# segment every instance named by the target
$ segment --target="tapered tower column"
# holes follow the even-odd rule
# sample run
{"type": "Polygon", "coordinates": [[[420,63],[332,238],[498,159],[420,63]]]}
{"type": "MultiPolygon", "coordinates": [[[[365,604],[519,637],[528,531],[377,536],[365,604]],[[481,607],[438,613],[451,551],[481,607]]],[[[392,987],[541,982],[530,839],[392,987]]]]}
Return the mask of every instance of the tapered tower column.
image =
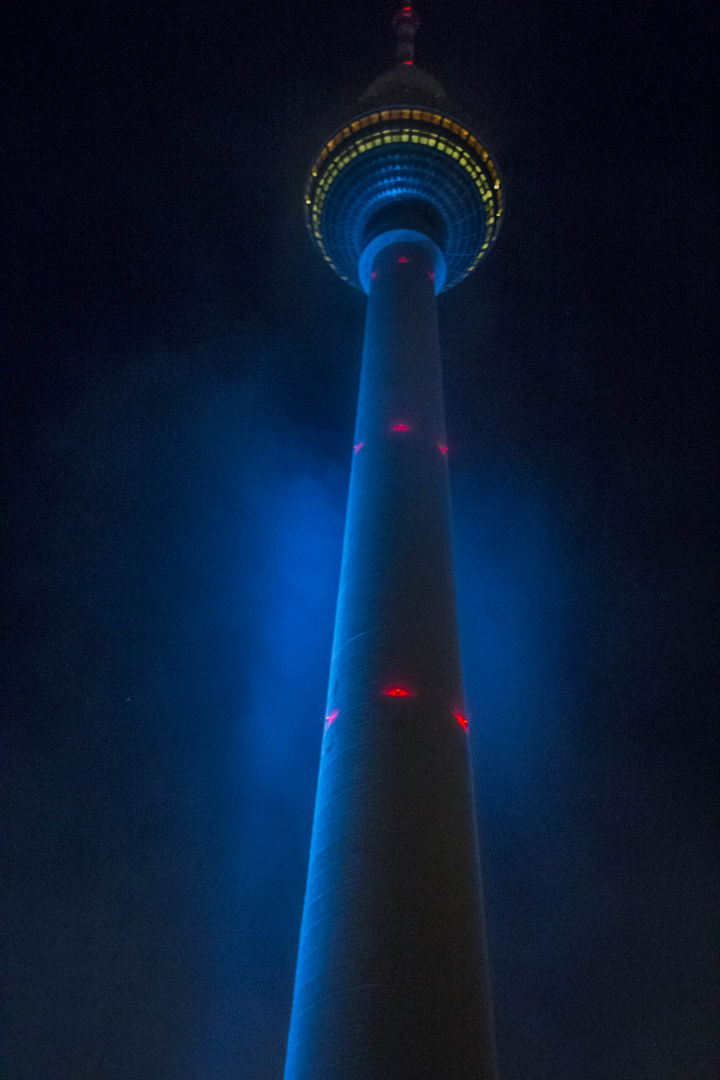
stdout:
{"type": "Polygon", "coordinates": [[[478,852],[468,752],[452,571],[447,468],[433,261],[427,249],[413,242],[389,244],[374,259],[368,306],[360,394],[328,701],[286,1074],[287,1080],[400,1080],[488,1080],[492,1075],[492,1037],[486,979],[478,852]]]}
{"type": "Polygon", "coordinates": [[[306,191],[307,224],[321,253],[342,278],[368,293],[363,361],[337,611],[308,876],[284,1080],[493,1080],[495,1075],[478,850],[454,591],[446,444],[437,320],[437,294],[462,280],[487,253],[497,233],[502,206],[497,171],[481,142],[448,111],[444,91],[433,78],[415,67],[411,46],[417,21],[410,7],[403,7],[396,20],[402,49],[398,66],[370,86],[357,113],[327,141],[314,162],[306,191]]]}

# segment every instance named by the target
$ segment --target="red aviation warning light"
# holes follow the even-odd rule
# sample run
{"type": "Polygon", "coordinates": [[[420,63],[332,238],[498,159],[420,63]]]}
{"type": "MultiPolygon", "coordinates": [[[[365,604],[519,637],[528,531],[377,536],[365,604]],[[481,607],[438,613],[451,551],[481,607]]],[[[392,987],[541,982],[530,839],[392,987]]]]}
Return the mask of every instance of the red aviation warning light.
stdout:
{"type": "Polygon", "coordinates": [[[416,696],[414,692],[405,687],[399,686],[393,686],[383,690],[383,696],[394,697],[412,697],[416,696]]]}

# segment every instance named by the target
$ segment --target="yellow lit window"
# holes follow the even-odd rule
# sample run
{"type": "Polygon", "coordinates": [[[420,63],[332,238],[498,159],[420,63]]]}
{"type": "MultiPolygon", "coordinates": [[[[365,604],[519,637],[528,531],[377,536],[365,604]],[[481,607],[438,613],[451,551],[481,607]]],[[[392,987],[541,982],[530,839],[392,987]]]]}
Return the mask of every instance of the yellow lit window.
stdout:
{"type": "Polygon", "coordinates": [[[387,110],[380,112],[380,116],[383,121],[387,121],[390,117],[390,112],[387,110]]]}
{"type": "Polygon", "coordinates": [[[374,113],[370,115],[369,120],[370,123],[373,124],[377,123],[379,119],[379,115],[378,113],[374,113]]]}
{"type": "Polygon", "coordinates": [[[405,109],[401,110],[401,115],[402,119],[409,119],[410,117],[410,110],[408,109],[405,109]]]}

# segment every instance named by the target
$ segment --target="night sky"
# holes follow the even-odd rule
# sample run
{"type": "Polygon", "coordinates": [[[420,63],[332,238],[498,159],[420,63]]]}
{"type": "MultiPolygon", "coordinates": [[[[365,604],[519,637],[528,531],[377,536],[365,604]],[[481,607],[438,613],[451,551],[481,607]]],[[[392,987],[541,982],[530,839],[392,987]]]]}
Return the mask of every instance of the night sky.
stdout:
{"type": "MultiPolygon", "coordinates": [[[[17,4],[6,10],[2,331],[7,362],[6,639],[10,643],[7,754],[7,1080],[279,1080],[282,1073],[320,743],[363,329],[364,297],[331,274],[305,235],[301,200],[306,171],[329,125],[393,59],[392,3],[93,2],[17,4]]],[[[645,0],[598,4],[528,0],[453,5],[424,2],[417,57],[463,105],[500,164],[508,205],[499,241],[475,274],[440,300],[460,614],[481,832],[501,1080],[715,1080],[718,1070],[710,928],[716,887],[712,508],[716,496],[710,319],[715,188],[708,4],[645,0]]]]}

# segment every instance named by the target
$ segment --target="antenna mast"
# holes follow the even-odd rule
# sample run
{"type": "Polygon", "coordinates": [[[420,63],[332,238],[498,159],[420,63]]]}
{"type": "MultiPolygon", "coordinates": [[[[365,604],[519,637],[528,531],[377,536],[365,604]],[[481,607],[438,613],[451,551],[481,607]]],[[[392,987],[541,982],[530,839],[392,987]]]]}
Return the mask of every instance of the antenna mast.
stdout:
{"type": "Polygon", "coordinates": [[[415,42],[414,44],[415,35],[420,24],[419,19],[411,5],[405,5],[397,12],[393,20],[397,38],[397,57],[398,63],[412,66],[414,62],[415,42]]]}

